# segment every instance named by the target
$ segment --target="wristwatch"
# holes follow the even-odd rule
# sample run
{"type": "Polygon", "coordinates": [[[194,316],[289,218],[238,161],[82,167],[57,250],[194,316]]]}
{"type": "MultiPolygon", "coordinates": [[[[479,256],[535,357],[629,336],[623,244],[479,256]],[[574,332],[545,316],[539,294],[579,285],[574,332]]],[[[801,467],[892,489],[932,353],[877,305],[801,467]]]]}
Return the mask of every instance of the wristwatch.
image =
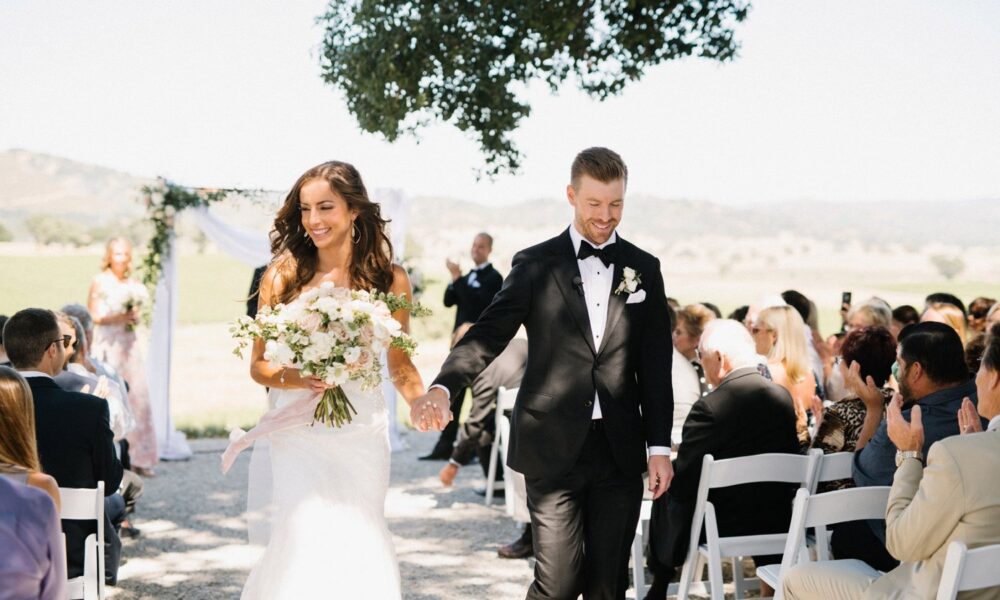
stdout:
{"type": "Polygon", "coordinates": [[[920,450],[909,450],[903,451],[897,450],[895,458],[895,461],[897,468],[902,464],[905,459],[911,458],[915,458],[922,461],[923,455],[920,450]]]}

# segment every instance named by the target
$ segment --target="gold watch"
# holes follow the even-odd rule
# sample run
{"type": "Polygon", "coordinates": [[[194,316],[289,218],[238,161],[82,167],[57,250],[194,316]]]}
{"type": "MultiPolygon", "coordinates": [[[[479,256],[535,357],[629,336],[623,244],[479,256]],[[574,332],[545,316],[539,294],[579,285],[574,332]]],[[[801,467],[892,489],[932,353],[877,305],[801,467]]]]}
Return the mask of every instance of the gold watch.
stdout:
{"type": "Polygon", "coordinates": [[[895,461],[897,468],[902,464],[905,459],[911,458],[915,458],[922,461],[924,456],[920,450],[904,450],[906,451],[897,450],[895,458],[895,461]]]}

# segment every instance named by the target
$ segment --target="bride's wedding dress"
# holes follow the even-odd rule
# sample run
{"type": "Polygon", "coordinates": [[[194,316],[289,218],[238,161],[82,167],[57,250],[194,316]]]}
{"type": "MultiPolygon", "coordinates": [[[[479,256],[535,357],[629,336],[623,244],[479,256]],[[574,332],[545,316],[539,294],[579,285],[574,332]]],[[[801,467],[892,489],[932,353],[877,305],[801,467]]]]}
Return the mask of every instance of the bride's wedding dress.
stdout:
{"type": "MultiPolygon", "coordinates": [[[[242,593],[242,600],[270,600],[347,599],[398,600],[400,596],[399,573],[391,538],[384,517],[384,506],[389,480],[388,416],[381,388],[363,392],[357,383],[351,381],[342,387],[358,412],[351,423],[337,429],[321,424],[296,426],[269,433],[266,446],[270,459],[271,481],[254,481],[256,469],[251,468],[250,490],[271,487],[269,540],[262,556],[252,570],[242,593]]],[[[305,389],[271,390],[270,399],[277,408],[303,399],[312,393],[305,389]]]]}

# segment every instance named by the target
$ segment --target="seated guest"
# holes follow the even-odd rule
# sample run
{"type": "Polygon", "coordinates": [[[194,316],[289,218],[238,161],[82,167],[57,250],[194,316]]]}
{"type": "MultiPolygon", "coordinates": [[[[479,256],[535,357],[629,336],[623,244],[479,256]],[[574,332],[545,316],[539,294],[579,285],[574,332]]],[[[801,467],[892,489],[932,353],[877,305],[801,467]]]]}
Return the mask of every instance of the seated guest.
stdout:
{"type": "MultiPolygon", "coordinates": [[[[903,414],[908,417],[912,408],[920,406],[926,440],[922,449],[925,456],[933,442],[959,433],[956,415],[964,396],[976,399],[975,383],[969,379],[962,345],[954,329],[941,323],[921,323],[902,330],[898,344],[897,355],[899,392],[904,406],[903,414]]],[[[895,468],[896,449],[888,436],[887,425],[882,419],[880,401],[866,404],[867,412],[854,456],[853,477],[856,486],[887,486],[892,484],[895,468]]],[[[832,549],[835,557],[860,559],[877,569],[887,571],[896,567],[899,562],[885,551],[885,521],[873,520],[838,524],[833,528],[832,549]]]]}
{"type": "Polygon", "coordinates": [[[63,600],[68,597],[66,559],[62,549],[62,537],[58,512],[51,500],[45,493],[35,488],[0,477],[0,505],[3,509],[0,521],[0,577],[0,600],[63,600]]]}
{"type": "MultiPolygon", "coordinates": [[[[115,454],[107,401],[95,396],[63,390],[51,378],[60,372],[72,337],[61,334],[55,314],[47,310],[29,307],[10,317],[4,328],[5,347],[14,366],[28,381],[34,400],[37,446],[43,470],[55,478],[61,488],[93,488],[103,480],[107,497],[116,493],[122,480],[122,466],[115,454]]],[[[72,578],[83,574],[83,547],[86,536],[96,531],[95,524],[85,521],[64,521],[63,530],[66,535],[68,574],[72,578]]],[[[117,516],[106,506],[106,538],[111,544],[120,543],[110,523],[117,516]]],[[[117,556],[105,562],[113,582],[118,568],[117,556]]]]}
{"type": "Polygon", "coordinates": [[[942,292],[936,292],[928,295],[925,299],[925,309],[932,304],[939,303],[943,303],[950,304],[960,310],[963,316],[967,316],[967,309],[964,303],[956,296],[950,293],[942,292]]]}
{"type": "Polygon", "coordinates": [[[115,442],[122,440],[133,427],[135,423],[130,410],[126,409],[127,403],[127,392],[119,386],[117,381],[91,371],[86,366],[89,347],[83,327],[78,318],[57,312],[61,333],[72,335],[70,347],[67,353],[67,361],[65,369],[53,378],[65,390],[89,393],[108,401],[111,428],[115,435],[115,442]]]}
{"type": "Polygon", "coordinates": [[[4,325],[6,322],[8,317],[5,315],[0,315],[0,366],[5,366],[10,367],[11,365],[4,349],[2,338],[2,333],[4,325]]]}
{"type": "Polygon", "coordinates": [[[6,478],[38,488],[47,493],[53,500],[57,510],[61,509],[58,485],[54,478],[42,472],[37,450],[35,430],[34,406],[31,390],[25,379],[12,368],[0,366],[0,478],[6,478]]]}
{"type": "MultiPolygon", "coordinates": [[[[877,412],[881,416],[883,407],[891,398],[893,392],[887,385],[896,357],[896,341],[884,327],[866,327],[853,330],[845,336],[842,346],[842,359],[839,365],[840,375],[847,384],[846,395],[825,408],[814,405],[813,412],[817,415],[816,432],[811,443],[811,448],[821,448],[825,453],[854,452],[861,434],[867,411],[865,397],[870,397],[881,406],[877,412]]],[[[853,480],[826,483],[823,491],[853,487],[853,480]]]]}
{"type": "Polygon", "coordinates": [[[990,310],[996,303],[995,299],[983,297],[976,297],[969,306],[968,319],[968,331],[982,334],[986,332],[986,318],[990,310]]]}
{"type": "MultiPolygon", "coordinates": [[[[650,530],[650,551],[648,565],[654,574],[654,580],[646,599],[663,600],[675,568],[682,565],[686,557],[703,458],[707,453],[720,460],[766,453],[799,453],[796,433],[796,417],[791,397],[786,389],[765,379],[756,368],[757,356],[753,340],[742,324],[731,320],[715,320],[707,324],[701,338],[699,351],[712,391],[694,404],[684,424],[683,437],[674,466],[674,477],[667,493],[654,502],[650,530]]],[[[709,500],[715,505],[720,535],[729,536],[787,532],[796,485],[780,483],[758,483],[711,490],[709,500]]],[[[753,557],[758,566],[780,562],[780,556],[753,557]]]]}
{"type": "Polygon", "coordinates": [[[674,401],[673,428],[671,438],[676,445],[682,441],[682,427],[688,413],[695,402],[709,393],[710,387],[697,354],[698,345],[705,326],[717,317],[711,310],[700,304],[691,304],[677,311],[672,332],[672,338],[674,349],[671,369],[674,401]]]}
{"type": "Polygon", "coordinates": [[[788,390],[793,399],[798,421],[798,431],[800,442],[807,446],[809,442],[806,410],[810,407],[817,388],[816,378],[810,368],[803,333],[804,323],[798,312],[790,306],[768,308],[760,312],[751,330],[758,353],[767,357],[767,365],[773,381],[788,390]]]}
{"type": "Polygon", "coordinates": [[[1000,322],[1000,301],[991,307],[987,313],[986,318],[986,330],[991,331],[994,326],[1000,322]]]}
{"type": "MultiPolygon", "coordinates": [[[[1000,543],[1000,479],[990,475],[1000,472],[1000,334],[999,327],[990,341],[976,379],[979,412],[968,398],[964,401],[958,420],[962,422],[962,435],[944,438],[930,446],[926,467],[922,463],[922,452],[926,446],[923,411],[919,405],[912,408],[909,424],[903,417],[902,403],[897,399],[888,408],[888,436],[897,450],[896,465],[886,515],[886,539],[889,552],[902,563],[883,575],[861,561],[843,560],[803,564],[788,570],[783,579],[784,596],[792,599],[843,600],[869,598],[921,598],[930,600],[936,597],[948,546],[953,541],[962,541],[970,548],[1000,543]],[[989,420],[988,433],[983,433],[980,417],[989,420]]],[[[1000,590],[994,588],[960,593],[960,598],[999,598],[1000,590]]]]}
{"type": "Polygon", "coordinates": [[[873,297],[865,301],[864,303],[853,306],[847,311],[845,325],[845,331],[858,328],[874,326],[879,326],[889,329],[891,328],[892,314],[891,309],[887,303],[879,298],[873,297]]]}
{"type": "Polygon", "coordinates": [[[966,316],[959,308],[952,304],[940,302],[929,304],[927,308],[921,316],[921,322],[934,322],[946,324],[955,330],[964,346],[968,340],[966,316]]]}
{"type": "MultiPolygon", "coordinates": [[[[61,310],[68,315],[78,320],[82,326],[85,334],[86,349],[81,357],[81,364],[88,370],[99,376],[103,375],[111,381],[116,382],[123,393],[123,397],[127,398],[128,386],[116,369],[108,363],[101,361],[91,353],[94,335],[94,324],[93,319],[86,307],[77,303],[64,305],[61,310]]],[[[134,427],[134,420],[129,403],[125,401],[124,408],[128,413],[128,418],[133,425],[129,430],[134,427]]]]}
{"type": "Polygon", "coordinates": [[[905,327],[909,325],[918,323],[920,320],[920,313],[913,307],[909,305],[901,305],[892,310],[892,319],[890,331],[894,338],[898,338],[900,331],[905,327]]]}

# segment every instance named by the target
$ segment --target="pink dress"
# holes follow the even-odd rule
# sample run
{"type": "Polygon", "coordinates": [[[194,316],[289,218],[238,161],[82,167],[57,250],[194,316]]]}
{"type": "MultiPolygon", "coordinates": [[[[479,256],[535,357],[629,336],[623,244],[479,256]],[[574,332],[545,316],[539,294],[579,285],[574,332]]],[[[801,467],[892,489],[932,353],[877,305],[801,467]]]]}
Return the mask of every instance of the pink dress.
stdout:
{"type": "MultiPolygon", "coordinates": [[[[128,331],[125,325],[98,325],[94,326],[94,335],[91,351],[92,355],[117,369],[129,386],[128,396],[129,404],[136,420],[136,428],[126,435],[132,466],[149,469],[155,466],[158,460],[157,438],[153,423],[143,357],[138,345],[135,331],[128,331]]],[[[94,317],[99,319],[112,314],[122,312],[121,308],[109,305],[108,298],[116,295],[121,287],[138,284],[135,280],[119,281],[115,275],[106,271],[95,276],[96,306],[94,317]]]]}

